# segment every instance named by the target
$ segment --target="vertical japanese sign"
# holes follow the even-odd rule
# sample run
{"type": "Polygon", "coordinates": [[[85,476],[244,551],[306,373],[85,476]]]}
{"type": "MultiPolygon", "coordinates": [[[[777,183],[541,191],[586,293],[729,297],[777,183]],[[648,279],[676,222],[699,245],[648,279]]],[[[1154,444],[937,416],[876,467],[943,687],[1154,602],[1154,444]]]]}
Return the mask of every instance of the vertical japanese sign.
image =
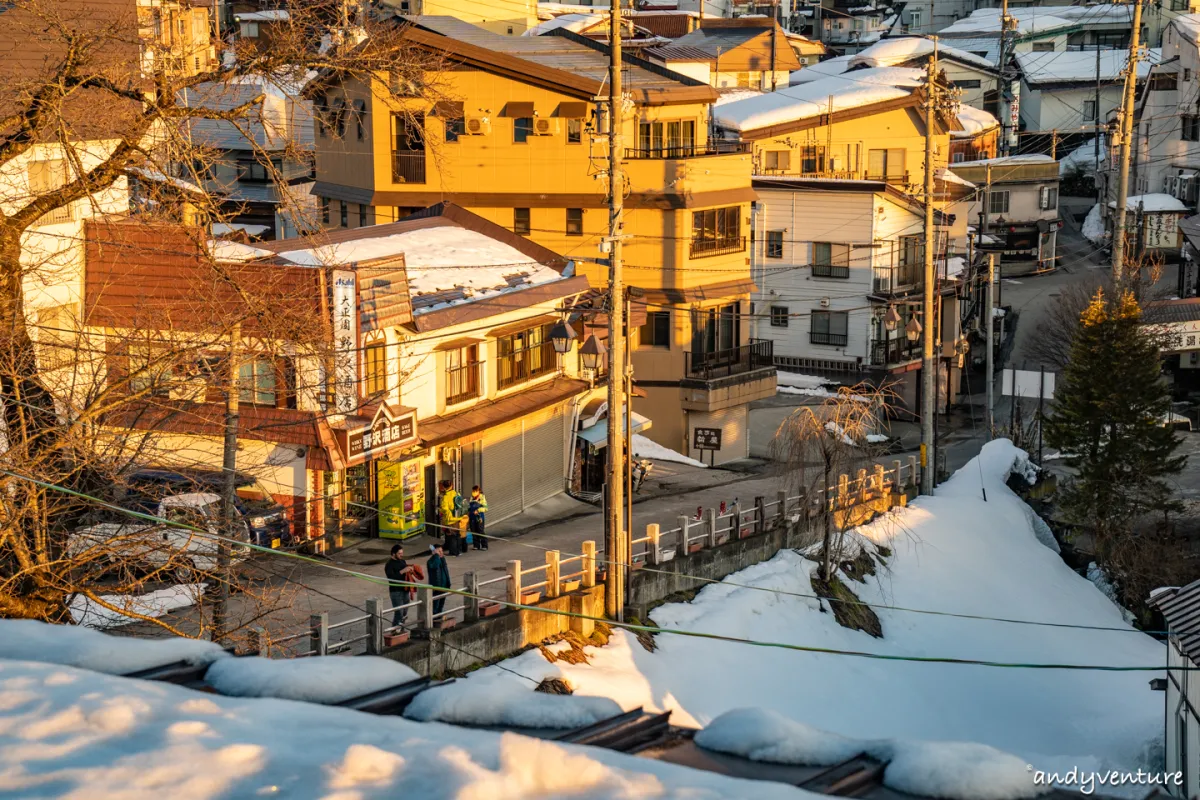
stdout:
{"type": "Polygon", "coordinates": [[[1020,81],[1016,81],[1011,86],[1011,91],[1012,99],[1009,107],[1010,115],[1008,131],[1010,147],[1015,148],[1019,147],[1020,97],[1020,81]]]}
{"type": "Polygon", "coordinates": [[[357,306],[356,272],[347,270],[336,270],[332,274],[333,292],[332,305],[335,358],[334,397],[335,411],[339,413],[352,413],[357,407],[359,322],[357,306]]]}

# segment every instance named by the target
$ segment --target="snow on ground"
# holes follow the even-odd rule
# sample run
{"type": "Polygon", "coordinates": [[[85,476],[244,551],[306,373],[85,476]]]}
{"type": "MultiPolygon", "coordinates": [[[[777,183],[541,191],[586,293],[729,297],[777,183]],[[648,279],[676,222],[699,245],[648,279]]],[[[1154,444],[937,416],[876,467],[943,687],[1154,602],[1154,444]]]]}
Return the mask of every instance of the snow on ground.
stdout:
{"type": "Polygon", "coordinates": [[[801,395],[820,397],[832,397],[836,395],[837,382],[822,377],[781,371],[777,373],[777,393],[801,395]]]}
{"type": "Polygon", "coordinates": [[[81,595],[76,595],[70,606],[72,617],[77,624],[101,630],[136,622],[129,614],[153,618],[161,617],[173,610],[192,606],[208,587],[206,583],[194,584],[180,584],[153,591],[144,595],[101,595],[100,599],[105,603],[122,610],[114,611],[81,595]]]}
{"type": "Polygon", "coordinates": [[[223,660],[212,665],[205,675],[205,680],[222,694],[238,697],[266,697],[322,703],[337,703],[414,680],[420,677],[414,670],[398,662],[377,656],[342,657],[330,656],[319,658],[277,659],[250,657],[223,660]]]}
{"type": "Polygon", "coordinates": [[[541,693],[533,691],[533,684],[527,683],[523,694],[507,691],[493,692],[484,679],[454,690],[449,687],[437,687],[420,693],[404,712],[409,719],[483,726],[511,726],[525,728],[556,728],[569,729],[593,724],[622,713],[620,706],[610,698],[541,693]]]}
{"type": "MultiPolygon", "coordinates": [[[[854,738],[978,742],[1015,755],[1043,770],[1136,768],[1145,743],[1161,734],[1161,698],[1147,690],[1147,681],[1159,673],[1076,671],[890,661],[801,652],[661,634],[652,654],[626,632],[617,632],[605,648],[587,649],[591,664],[548,663],[538,650],[504,661],[503,666],[535,680],[553,676],[569,679],[578,695],[609,695],[625,708],[672,709],[674,724],[705,724],[731,708],[768,707],[794,720],[854,738]]],[[[927,615],[877,608],[886,637],[881,640],[839,626],[816,600],[718,584],[707,586],[692,602],[663,605],[650,614],[655,625],[771,642],[907,656],[936,656],[1019,663],[1055,663],[1155,667],[1165,662],[1163,645],[1127,626],[1113,603],[1039,540],[1029,508],[1004,483],[1021,453],[1006,440],[996,440],[930,496],[858,530],[863,537],[893,550],[885,569],[852,587],[861,599],[873,603],[1016,619],[1119,628],[1117,632],[1034,626],[927,615]]],[[[789,549],[729,578],[737,583],[811,596],[810,572],[816,565],[789,549]]],[[[489,666],[458,683],[487,680],[494,691],[527,691],[526,680],[489,666]]]]}
{"type": "Polygon", "coordinates": [[[1097,245],[1102,244],[1106,238],[1106,232],[1104,223],[1101,214],[1101,208],[1099,204],[1095,204],[1089,212],[1082,224],[1081,229],[1081,234],[1087,239],[1097,245]]]}
{"type": "Polygon", "coordinates": [[[146,639],[111,636],[84,627],[51,625],[33,620],[0,620],[0,659],[36,660],[52,664],[82,668],[110,674],[121,675],[183,661],[198,665],[212,663],[229,655],[218,645],[207,641],[177,638],[163,639],[146,639]]]}
{"type": "Polygon", "coordinates": [[[634,457],[645,458],[684,464],[699,467],[708,467],[702,462],[679,453],[655,442],[646,437],[635,433],[632,438],[632,446],[634,457]]]}
{"type": "Polygon", "coordinates": [[[619,798],[800,800],[818,796],[786,785],[738,780],[597,748],[576,747],[509,734],[470,730],[284,700],[224,698],[169,684],[138,681],[28,661],[0,661],[0,795],[19,797],[158,799],[164,796],[211,799],[264,797],[350,799],[410,797],[425,800],[517,800],[536,797],[619,798]]]}

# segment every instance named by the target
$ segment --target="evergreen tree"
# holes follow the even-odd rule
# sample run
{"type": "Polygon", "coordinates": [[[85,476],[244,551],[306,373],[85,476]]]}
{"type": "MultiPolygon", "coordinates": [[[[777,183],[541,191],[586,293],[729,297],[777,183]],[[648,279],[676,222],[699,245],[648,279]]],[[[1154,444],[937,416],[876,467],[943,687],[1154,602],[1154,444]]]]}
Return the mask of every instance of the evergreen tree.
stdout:
{"type": "Polygon", "coordinates": [[[1173,455],[1180,442],[1172,428],[1162,423],[1170,408],[1170,392],[1160,376],[1160,354],[1155,335],[1140,326],[1140,307],[1129,291],[1109,300],[1099,290],[1082,315],[1045,432],[1048,444],[1071,456],[1067,462],[1078,474],[1060,494],[1060,503],[1067,516],[1094,536],[1096,559],[1120,590],[1127,604],[1141,606],[1156,577],[1172,570],[1170,564],[1157,563],[1175,549],[1164,526],[1157,531],[1154,516],[1179,509],[1166,478],[1181,471],[1186,457],[1173,455]]]}

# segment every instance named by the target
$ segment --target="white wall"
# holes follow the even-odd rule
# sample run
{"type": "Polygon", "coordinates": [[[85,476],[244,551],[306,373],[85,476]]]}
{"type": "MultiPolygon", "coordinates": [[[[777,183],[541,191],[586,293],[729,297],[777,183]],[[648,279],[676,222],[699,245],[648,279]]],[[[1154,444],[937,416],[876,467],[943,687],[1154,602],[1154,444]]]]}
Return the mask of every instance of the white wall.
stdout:
{"type": "MultiPolygon", "coordinates": [[[[1083,119],[1084,101],[1094,101],[1096,94],[1094,87],[1046,88],[1032,87],[1022,82],[1020,116],[1027,130],[1058,130],[1062,132],[1072,132],[1095,125],[1095,121],[1083,119]]],[[[1120,85],[1101,86],[1099,120],[1104,121],[1121,103],[1122,89],[1120,85]]]]}

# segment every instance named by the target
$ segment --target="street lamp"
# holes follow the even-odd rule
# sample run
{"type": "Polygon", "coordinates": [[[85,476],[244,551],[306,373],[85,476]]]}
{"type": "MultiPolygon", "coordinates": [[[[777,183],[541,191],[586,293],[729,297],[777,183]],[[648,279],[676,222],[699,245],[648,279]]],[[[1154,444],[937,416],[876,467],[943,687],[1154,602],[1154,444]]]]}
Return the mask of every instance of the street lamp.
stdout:
{"type": "Polygon", "coordinates": [[[585,369],[595,372],[604,361],[607,351],[605,346],[593,333],[585,341],[580,350],[580,356],[585,369]]]}
{"type": "Polygon", "coordinates": [[[901,320],[901,318],[894,305],[889,305],[888,310],[884,317],[884,324],[886,329],[890,332],[895,331],[901,320]]]}
{"type": "Polygon", "coordinates": [[[914,315],[910,320],[905,329],[907,339],[911,342],[916,342],[920,338],[922,331],[922,326],[914,315]]]}
{"type": "Polygon", "coordinates": [[[576,333],[569,323],[560,320],[550,330],[549,335],[554,349],[558,354],[563,355],[567,354],[570,350],[573,342],[577,337],[576,333]]]}

